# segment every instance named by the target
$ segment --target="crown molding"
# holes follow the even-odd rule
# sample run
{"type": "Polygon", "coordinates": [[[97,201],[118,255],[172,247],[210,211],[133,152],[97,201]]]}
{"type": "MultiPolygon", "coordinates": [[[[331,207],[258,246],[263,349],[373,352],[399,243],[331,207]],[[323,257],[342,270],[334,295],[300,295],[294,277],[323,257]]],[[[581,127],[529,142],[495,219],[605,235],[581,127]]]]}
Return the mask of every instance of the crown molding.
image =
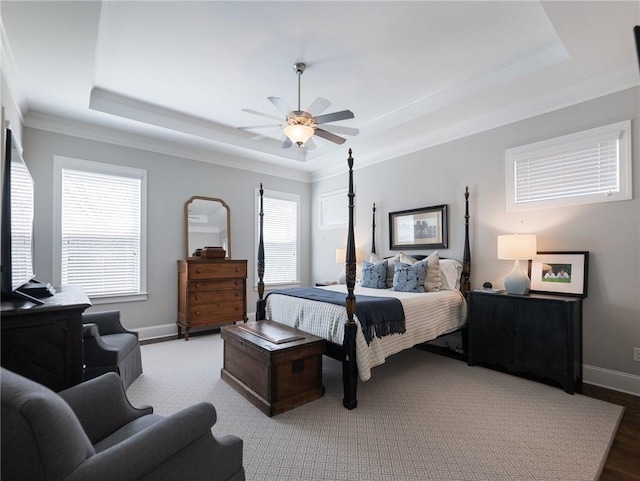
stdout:
{"type": "Polygon", "coordinates": [[[63,118],[39,112],[29,112],[24,119],[24,126],[28,127],[89,140],[103,142],[136,149],[223,166],[225,167],[278,177],[307,183],[312,181],[309,173],[272,165],[261,160],[262,156],[255,155],[251,158],[251,152],[240,157],[236,151],[241,149],[220,146],[210,150],[137,134],[133,134],[119,130],[63,118]]]}

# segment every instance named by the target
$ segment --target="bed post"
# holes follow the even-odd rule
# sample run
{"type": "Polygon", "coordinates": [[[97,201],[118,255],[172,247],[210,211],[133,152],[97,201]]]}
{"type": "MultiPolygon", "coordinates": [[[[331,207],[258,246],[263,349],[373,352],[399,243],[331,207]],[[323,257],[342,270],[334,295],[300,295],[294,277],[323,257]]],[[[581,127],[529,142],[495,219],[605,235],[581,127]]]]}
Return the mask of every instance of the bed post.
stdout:
{"type": "Polygon", "coordinates": [[[465,235],[463,258],[463,266],[461,284],[461,291],[466,298],[470,289],[471,258],[469,240],[469,190],[467,185],[465,188],[465,235]]]}
{"type": "Polygon", "coordinates": [[[354,234],[354,218],[355,196],[353,184],[353,165],[352,150],[349,149],[348,165],[349,167],[349,183],[348,202],[349,214],[348,235],[346,247],[346,279],[347,293],[346,302],[347,320],[344,327],[344,337],[343,344],[345,355],[343,363],[343,387],[344,391],[343,406],[350,410],[356,408],[357,404],[356,391],[357,393],[357,367],[355,347],[355,342],[357,327],[354,318],[356,303],[354,292],[356,273],[356,254],[354,234]]]}
{"type": "Polygon", "coordinates": [[[375,230],[376,226],[375,222],[376,208],[375,202],[373,203],[372,216],[372,236],[371,253],[375,254],[376,252],[375,239],[375,230]]]}
{"type": "Polygon", "coordinates": [[[266,318],[265,307],[266,302],[263,297],[264,293],[264,282],[263,282],[265,262],[263,236],[263,219],[264,215],[263,210],[263,186],[260,182],[259,197],[259,239],[257,260],[258,288],[258,299],[256,305],[256,321],[263,320],[266,318]]]}

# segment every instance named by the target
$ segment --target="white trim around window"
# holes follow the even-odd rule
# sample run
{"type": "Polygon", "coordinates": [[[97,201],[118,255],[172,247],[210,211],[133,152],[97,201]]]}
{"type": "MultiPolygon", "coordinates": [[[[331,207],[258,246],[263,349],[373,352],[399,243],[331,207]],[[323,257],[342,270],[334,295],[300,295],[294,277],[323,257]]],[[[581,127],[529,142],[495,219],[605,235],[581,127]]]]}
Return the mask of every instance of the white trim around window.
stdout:
{"type": "MultiPolygon", "coordinates": [[[[147,300],[147,170],[59,156],[54,156],[53,251],[53,279],[59,285],[64,282],[63,265],[63,179],[67,179],[68,187],[79,181],[84,177],[87,182],[96,182],[96,194],[106,202],[113,201],[113,213],[125,206],[123,197],[127,198],[133,208],[122,211],[120,219],[128,217],[129,222],[119,227],[109,217],[109,210],[97,206],[93,209],[88,201],[86,213],[97,218],[101,215],[106,215],[101,221],[106,233],[110,232],[112,237],[111,242],[131,242],[131,238],[136,239],[130,248],[125,247],[127,253],[123,259],[125,270],[110,269],[107,262],[101,272],[102,286],[96,286],[95,279],[87,278],[85,289],[94,304],[113,303],[147,300]],[[113,182],[113,192],[118,194],[109,199],[109,188],[98,193],[98,189],[108,182],[113,182]],[[121,288],[117,277],[122,275],[126,276],[121,288]],[[126,266],[126,258],[134,259],[130,265],[131,269],[126,266]]],[[[96,225],[89,222],[84,228],[82,223],[86,221],[77,214],[77,219],[65,225],[83,233],[80,238],[93,236],[97,246],[101,242],[99,238],[100,229],[93,231],[96,225]]],[[[89,265],[100,262],[90,256],[90,245],[87,249],[75,255],[89,265]]],[[[83,189],[69,189],[65,195],[73,195],[74,191],[83,189]]],[[[71,212],[73,202],[68,199],[67,207],[71,212]]],[[[92,191],[81,194],[90,198],[92,191]]],[[[83,275],[80,271],[76,279],[82,279],[83,275]]],[[[80,202],[80,210],[85,209],[80,202]]],[[[113,252],[114,256],[118,257],[118,252],[113,252]]]]}
{"type": "MultiPolygon", "coordinates": [[[[264,216],[264,226],[265,272],[264,281],[266,289],[271,289],[283,286],[300,285],[300,195],[269,190],[263,190],[264,216]],[[273,225],[276,229],[269,233],[269,221],[274,219],[276,215],[273,225]],[[293,264],[287,260],[286,256],[293,256],[293,264]],[[274,267],[274,263],[280,262],[280,267],[274,267]],[[278,244],[282,245],[282,249],[278,249],[278,244]],[[296,214],[291,214],[294,209],[296,214]]],[[[259,238],[259,189],[255,189],[255,247],[256,257],[259,238]]],[[[256,269],[255,278],[255,286],[259,282],[256,269]]]]}
{"type": "Polygon", "coordinates": [[[632,189],[631,120],[625,121],[506,150],[505,157],[506,211],[513,211],[626,200],[632,199],[632,189]]]}

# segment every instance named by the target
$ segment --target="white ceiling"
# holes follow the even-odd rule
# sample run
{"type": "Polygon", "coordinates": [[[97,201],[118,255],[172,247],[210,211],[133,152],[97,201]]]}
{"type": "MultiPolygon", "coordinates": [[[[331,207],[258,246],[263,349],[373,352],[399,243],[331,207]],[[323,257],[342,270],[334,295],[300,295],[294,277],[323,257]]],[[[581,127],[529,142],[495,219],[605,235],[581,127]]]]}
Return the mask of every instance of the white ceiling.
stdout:
{"type": "Polygon", "coordinates": [[[22,110],[25,125],[80,134],[236,166],[311,179],[343,170],[348,147],[353,149],[358,166],[376,162],[640,84],[638,62],[633,39],[633,26],[640,24],[640,2],[413,1],[409,2],[273,1],[139,1],[1,1],[4,75],[22,110]],[[350,108],[356,118],[334,123],[361,130],[340,147],[320,139],[303,159],[298,148],[281,149],[283,135],[251,140],[258,132],[239,131],[238,126],[269,124],[271,120],[241,111],[245,108],[279,116],[267,97],[276,96],[297,108],[297,80],[292,65],[301,61],[308,65],[302,80],[301,108],[305,108],[319,96],[333,102],[326,113],[350,108]]]}

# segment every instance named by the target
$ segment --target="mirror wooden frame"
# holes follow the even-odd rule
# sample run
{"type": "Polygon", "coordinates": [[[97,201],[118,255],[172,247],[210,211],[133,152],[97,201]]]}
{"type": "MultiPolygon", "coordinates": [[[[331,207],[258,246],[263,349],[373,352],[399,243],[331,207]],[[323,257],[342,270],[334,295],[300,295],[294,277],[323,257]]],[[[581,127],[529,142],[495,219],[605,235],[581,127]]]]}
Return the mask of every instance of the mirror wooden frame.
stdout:
{"type": "Polygon", "coordinates": [[[184,203],[184,224],[185,246],[185,258],[192,258],[189,246],[189,207],[193,201],[198,200],[217,202],[221,204],[226,210],[226,220],[227,238],[226,259],[231,259],[231,240],[230,217],[230,209],[224,200],[217,198],[202,196],[193,196],[184,203]]]}

